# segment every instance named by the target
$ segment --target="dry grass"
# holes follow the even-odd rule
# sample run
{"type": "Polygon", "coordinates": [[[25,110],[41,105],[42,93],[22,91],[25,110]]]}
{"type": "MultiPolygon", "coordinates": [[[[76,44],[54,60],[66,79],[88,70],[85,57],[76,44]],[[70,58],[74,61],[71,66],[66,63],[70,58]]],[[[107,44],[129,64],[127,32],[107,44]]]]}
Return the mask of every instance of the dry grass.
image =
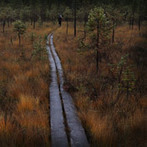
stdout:
{"type": "MultiPolygon", "coordinates": [[[[65,88],[70,91],[73,96],[80,117],[87,133],[90,142],[92,146],[145,146],[145,133],[146,119],[144,110],[146,106],[146,102],[144,90],[143,91],[146,77],[146,71],[143,67],[137,66],[134,67],[135,74],[139,82],[137,83],[140,88],[141,96],[138,91],[127,100],[125,99],[125,95],[122,94],[117,104],[113,107],[110,106],[112,100],[116,98],[118,91],[116,82],[111,80],[109,73],[109,67],[107,63],[111,62],[116,63],[119,61],[121,56],[129,52],[131,57],[130,62],[136,65],[138,60],[138,57],[135,52],[137,47],[146,48],[146,26],[143,27],[140,33],[138,32],[137,27],[131,31],[127,25],[116,28],[116,42],[102,49],[109,55],[109,61],[107,61],[104,58],[100,64],[100,78],[97,76],[95,68],[95,54],[94,50],[85,48],[80,48],[80,41],[83,35],[81,31],[83,29],[80,23],[78,25],[78,34],[77,38],[73,38],[73,24],[70,22],[68,38],[66,35],[66,24],[59,28],[50,24],[45,23],[43,27],[38,26],[34,31],[28,23],[27,32],[23,38],[21,48],[18,44],[18,40],[11,27],[6,29],[5,34],[0,33],[0,116],[0,146],[49,146],[50,142],[49,137],[50,133],[48,114],[49,114],[48,103],[49,90],[48,86],[49,82],[49,66],[46,51],[42,53],[43,58],[40,58],[40,54],[35,54],[32,58],[33,44],[39,41],[39,36],[42,36],[43,40],[50,31],[56,29],[55,34],[55,45],[62,62],[66,79],[65,88]],[[138,103],[134,99],[139,97],[140,97],[138,103]],[[10,41],[12,35],[13,45],[10,41]],[[32,33],[35,34],[32,41],[32,33]]],[[[41,46],[45,46],[45,41],[43,41],[41,46]]]]}
{"type": "Polygon", "coordinates": [[[45,146],[49,146],[50,142],[49,113],[49,105],[48,101],[49,95],[49,83],[50,79],[49,72],[49,66],[48,59],[45,47],[46,42],[45,38],[45,34],[49,34],[52,29],[56,28],[56,26],[53,27],[51,24],[45,24],[41,28],[38,24],[37,27],[34,31],[31,26],[27,23],[28,27],[26,34],[22,38],[22,44],[19,48],[17,36],[13,31],[13,26],[6,28],[6,33],[0,33],[0,87],[0,146],[45,146]],[[32,56],[34,49],[33,44],[37,42],[40,38],[40,36],[42,41],[41,45],[43,48],[40,56],[40,52],[36,53],[32,56]],[[31,34],[35,33],[34,41],[32,41],[31,34]],[[42,58],[38,58],[41,56],[42,54],[42,58]],[[11,35],[12,37],[12,43],[11,40],[11,35]]]}
{"type": "MultiPolygon", "coordinates": [[[[79,115],[84,125],[90,142],[92,146],[145,146],[146,142],[145,138],[146,122],[145,112],[144,111],[147,105],[146,106],[144,83],[145,85],[146,76],[144,72],[146,72],[145,67],[141,69],[135,63],[140,59],[137,57],[143,56],[145,53],[137,55],[136,51],[140,47],[145,50],[146,46],[146,25],[143,26],[141,31],[139,32],[136,25],[133,30],[129,30],[129,26],[125,25],[117,27],[116,32],[115,43],[108,46],[101,49],[107,56],[108,54],[109,60],[103,58],[100,64],[100,76],[97,76],[96,72],[95,57],[96,56],[94,50],[90,48],[88,50],[86,47],[80,48],[80,41],[83,35],[82,32],[78,31],[77,39],[73,37],[73,25],[71,22],[69,29],[69,33],[67,38],[66,33],[66,24],[65,24],[55,32],[55,45],[62,62],[66,79],[65,88],[70,91],[73,96],[79,115]],[[126,100],[125,92],[120,96],[119,100],[115,106],[111,107],[111,104],[115,98],[116,99],[118,92],[117,84],[114,80],[116,75],[114,73],[114,77],[111,77],[109,71],[109,63],[117,64],[121,57],[130,52],[130,57],[129,64],[134,65],[133,70],[137,79],[142,78],[142,83],[138,80],[136,84],[136,92],[129,97],[129,100],[126,100]],[[139,92],[138,84],[141,90],[139,92]],[[138,93],[142,93],[140,97],[138,93]],[[137,98],[139,101],[135,102],[137,98]]],[[[78,24],[78,30],[83,30],[81,24],[78,24]]]]}

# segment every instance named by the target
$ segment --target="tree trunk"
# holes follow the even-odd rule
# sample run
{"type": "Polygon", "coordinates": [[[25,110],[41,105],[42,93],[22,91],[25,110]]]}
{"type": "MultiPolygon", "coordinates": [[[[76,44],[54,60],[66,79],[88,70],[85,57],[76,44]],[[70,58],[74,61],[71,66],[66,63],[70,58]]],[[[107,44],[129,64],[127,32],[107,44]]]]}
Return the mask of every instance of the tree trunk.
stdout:
{"type": "Polygon", "coordinates": [[[86,26],[84,26],[84,39],[86,39],[87,35],[86,30],[86,26]]]}
{"type": "Polygon", "coordinates": [[[99,52],[97,48],[97,52],[96,55],[97,53],[96,58],[96,70],[98,74],[99,68],[99,52]]]}
{"type": "Polygon", "coordinates": [[[34,18],[33,28],[34,30],[36,26],[36,22],[34,18]]]}
{"type": "Polygon", "coordinates": [[[44,16],[42,16],[41,19],[41,24],[43,27],[44,20],[45,22],[44,16]]]}
{"type": "Polygon", "coordinates": [[[134,28],[134,15],[133,13],[132,20],[132,31],[134,28]]]}
{"type": "Polygon", "coordinates": [[[5,19],[3,22],[3,34],[5,31],[5,19]]]}
{"type": "Polygon", "coordinates": [[[68,30],[69,26],[68,19],[67,17],[67,24],[66,33],[68,36],[68,30]]]}
{"type": "Polygon", "coordinates": [[[8,22],[8,27],[10,27],[10,21],[8,19],[7,24],[8,22]]]}
{"type": "Polygon", "coordinates": [[[10,39],[12,46],[13,44],[13,42],[12,35],[10,39]]]}
{"type": "Polygon", "coordinates": [[[127,80],[127,89],[126,93],[127,91],[126,95],[127,101],[129,97],[129,82],[127,80]]]}
{"type": "Polygon", "coordinates": [[[112,39],[112,43],[114,43],[115,33],[115,25],[114,27],[115,23],[113,19],[113,26],[112,39]]]}
{"type": "Polygon", "coordinates": [[[74,0],[74,35],[76,38],[76,0],[74,0]]]}
{"type": "Polygon", "coordinates": [[[97,22],[97,50],[96,63],[96,68],[98,74],[99,68],[99,44],[100,34],[99,29],[100,31],[99,19],[97,22]]]}
{"type": "Polygon", "coordinates": [[[141,15],[140,17],[139,15],[138,26],[139,32],[141,29],[141,15]]]}
{"type": "Polygon", "coordinates": [[[19,47],[21,44],[21,38],[20,34],[18,34],[19,42],[19,47]]]}
{"type": "Polygon", "coordinates": [[[31,27],[33,23],[32,22],[32,18],[31,21],[31,27]]]}
{"type": "Polygon", "coordinates": [[[4,116],[5,127],[6,129],[7,121],[7,109],[4,116]]]}
{"type": "Polygon", "coordinates": [[[87,18],[85,13],[84,22],[84,39],[86,39],[86,34],[87,36],[86,32],[86,28],[87,18]]]}
{"type": "Polygon", "coordinates": [[[133,18],[130,18],[129,23],[129,29],[131,29],[132,19],[133,18]]]}

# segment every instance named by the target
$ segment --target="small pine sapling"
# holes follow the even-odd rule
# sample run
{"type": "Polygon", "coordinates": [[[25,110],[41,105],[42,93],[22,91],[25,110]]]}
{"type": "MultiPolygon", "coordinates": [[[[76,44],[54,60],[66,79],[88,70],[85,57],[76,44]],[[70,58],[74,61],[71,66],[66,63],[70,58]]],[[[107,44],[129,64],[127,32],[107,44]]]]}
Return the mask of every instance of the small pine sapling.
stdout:
{"type": "Polygon", "coordinates": [[[19,39],[19,47],[21,44],[21,36],[24,35],[25,31],[26,33],[26,25],[22,22],[19,20],[15,22],[14,23],[14,30],[17,34],[19,39]]]}

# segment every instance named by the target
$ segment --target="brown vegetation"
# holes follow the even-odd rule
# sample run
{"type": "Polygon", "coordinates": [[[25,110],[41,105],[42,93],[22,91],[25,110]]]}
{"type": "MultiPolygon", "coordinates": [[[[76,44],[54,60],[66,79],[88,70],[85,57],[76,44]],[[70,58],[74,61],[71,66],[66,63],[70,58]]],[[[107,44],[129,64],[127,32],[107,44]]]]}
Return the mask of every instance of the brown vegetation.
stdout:
{"type": "Polygon", "coordinates": [[[13,26],[9,27],[4,34],[0,33],[0,102],[0,145],[1,147],[10,145],[13,146],[45,146],[49,145],[50,128],[49,127],[49,105],[48,101],[49,95],[49,67],[48,58],[45,47],[46,39],[47,34],[50,32],[51,28],[48,24],[44,24],[44,27],[37,27],[36,30],[31,30],[32,26],[28,25],[26,34],[23,38],[21,47],[20,45],[19,47],[17,35],[13,31],[13,26]]]}
{"type": "MultiPolygon", "coordinates": [[[[66,34],[66,24],[56,30],[54,35],[55,39],[55,45],[63,65],[66,81],[64,88],[69,91],[72,95],[76,106],[89,140],[92,146],[145,146],[145,131],[146,121],[145,117],[146,99],[145,100],[146,93],[145,89],[146,77],[146,66],[145,62],[146,50],[146,25],[142,26],[142,30],[139,32],[136,26],[133,30],[129,29],[128,25],[119,26],[116,30],[116,34],[115,43],[110,43],[101,47],[101,60],[99,64],[99,72],[97,75],[95,62],[96,58],[95,49],[94,51],[92,42],[89,38],[90,34],[87,34],[87,38],[83,39],[84,34],[83,27],[80,22],[77,27],[77,38],[73,38],[73,24],[69,23],[68,37],[66,34]],[[122,68],[124,72],[120,75],[119,65],[121,58],[126,56],[126,54],[129,54],[122,68]],[[133,84],[127,89],[125,86],[125,81],[131,82],[133,84]],[[128,71],[127,80],[125,76],[128,71]]],[[[56,28],[56,25],[53,25],[45,23],[43,27],[38,27],[33,31],[29,25],[26,33],[22,40],[22,45],[19,47],[17,35],[13,31],[12,26],[6,29],[4,34],[0,33],[0,118],[0,146],[23,146],[47,146],[50,144],[49,111],[49,105],[48,101],[49,93],[49,67],[47,54],[45,50],[45,41],[48,33],[56,28]]]]}
{"type": "Polygon", "coordinates": [[[111,43],[106,46],[104,45],[101,49],[101,61],[99,67],[100,71],[98,75],[96,72],[96,66],[95,64],[96,56],[95,52],[92,47],[92,42],[89,43],[88,36],[91,34],[87,34],[87,39],[83,41],[83,36],[81,24],[78,25],[78,37],[76,38],[73,37],[73,33],[72,24],[70,24],[68,38],[66,35],[66,30],[65,25],[58,29],[55,34],[55,44],[59,55],[61,59],[63,64],[64,72],[66,79],[65,88],[71,92],[73,96],[78,112],[86,131],[88,135],[89,140],[93,146],[145,146],[145,128],[146,124],[145,113],[146,101],[145,97],[146,93],[145,89],[146,77],[146,65],[145,60],[146,50],[145,52],[146,44],[146,24],[139,33],[138,27],[134,27],[134,30],[129,29],[128,25],[119,26],[116,30],[116,36],[115,43],[111,43]],[[125,81],[134,83],[133,86],[129,86],[128,91],[125,85],[125,81]],[[122,72],[120,76],[119,65],[120,61],[125,63],[122,67],[122,72]],[[126,61],[124,62],[125,55],[128,54],[126,61]],[[131,76],[133,78],[131,81],[131,76]]]}

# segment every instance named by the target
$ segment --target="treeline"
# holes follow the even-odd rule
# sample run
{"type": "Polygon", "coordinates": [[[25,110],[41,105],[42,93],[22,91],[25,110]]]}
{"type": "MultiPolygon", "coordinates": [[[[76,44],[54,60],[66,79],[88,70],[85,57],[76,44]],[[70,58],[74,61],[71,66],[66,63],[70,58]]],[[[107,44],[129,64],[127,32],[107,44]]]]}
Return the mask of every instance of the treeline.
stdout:
{"type": "Polygon", "coordinates": [[[23,21],[24,23],[30,21],[30,22],[34,29],[37,21],[41,24],[45,21],[52,21],[53,23],[57,21],[58,14],[62,14],[64,18],[64,20],[68,21],[72,21],[77,19],[80,21],[84,21],[85,25],[86,24],[90,10],[96,6],[101,6],[109,16],[112,15],[112,20],[115,21],[121,18],[124,18],[120,20],[129,22],[130,26],[133,28],[134,22],[138,23],[139,29],[141,26],[141,22],[146,19],[147,10],[146,9],[147,1],[143,0],[129,0],[131,1],[123,0],[119,0],[121,1],[115,0],[1,0],[0,3],[0,21],[3,27],[3,32],[5,31],[5,27],[6,23],[10,26],[10,23],[18,19],[23,21]]]}
{"type": "Polygon", "coordinates": [[[91,4],[95,5],[96,4],[105,4],[109,5],[107,4],[122,5],[135,5],[140,3],[144,3],[144,5],[146,1],[144,0],[118,0],[120,1],[116,0],[1,0],[1,4],[9,4],[13,6],[14,7],[16,7],[18,5],[28,5],[26,6],[33,4],[41,4],[39,5],[45,4],[49,6],[49,8],[52,4],[61,5],[66,5],[70,6],[74,3],[76,2],[80,4],[88,3],[91,4]]]}

